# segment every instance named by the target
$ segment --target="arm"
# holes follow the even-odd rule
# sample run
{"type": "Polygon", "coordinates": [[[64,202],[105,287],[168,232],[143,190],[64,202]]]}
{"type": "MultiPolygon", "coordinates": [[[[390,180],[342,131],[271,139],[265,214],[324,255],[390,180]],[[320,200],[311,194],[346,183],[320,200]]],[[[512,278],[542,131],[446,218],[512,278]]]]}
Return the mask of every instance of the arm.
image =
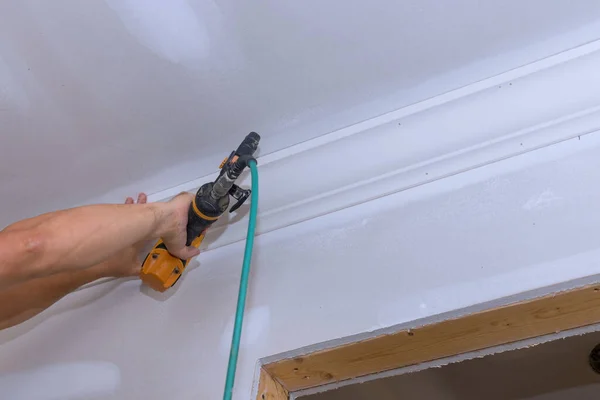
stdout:
{"type": "MultiPolygon", "coordinates": [[[[36,315],[56,302],[66,295],[83,285],[101,278],[112,277],[133,277],[139,274],[141,260],[138,258],[145,242],[141,242],[118,253],[111,258],[89,268],[58,273],[25,281],[11,286],[0,291],[0,330],[16,325],[36,315]]],[[[145,202],[145,195],[141,202],[145,202]]]]}
{"type": "Polygon", "coordinates": [[[31,318],[50,306],[72,291],[85,284],[104,277],[120,275],[116,273],[111,273],[111,266],[105,262],[89,268],[59,273],[38,278],[31,279],[21,283],[15,284],[5,289],[0,291],[0,330],[16,325],[31,318]]]}
{"type": "Polygon", "coordinates": [[[111,205],[98,205],[82,207],[47,214],[27,220],[9,227],[0,233],[0,289],[17,283],[50,275],[88,268],[105,260],[122,250],[146,239],[162,237],[170,251],[181,258],[190,258],[199,253],[197,249],[185,246],[186,235],[187,213],[192,196],[188,194],[182,194],[166,203],[111,205]]]}
{"type": "MultiPolygon", "coordinates": [[[[122,251],[111,258],[91,267],[53,274],[28,280],[8,287],[0,291],[0,330],[20,323],[36,315],[66,295],[84,284],[106,277],[121,277],[138,276],[141,263],[139,257],[145,242],[141,242],[122,251]]],[[[50,218],[53,214],[47,214],[43,216],[18,222],[5,229],[5,232],[29,229],[50,218]]],[[[140,194],[138,198],[138,204],[146,204],[146,194],[140,194]]],[[[133,204],[133,198],[127,198],[126,204],[133,204]]]]}

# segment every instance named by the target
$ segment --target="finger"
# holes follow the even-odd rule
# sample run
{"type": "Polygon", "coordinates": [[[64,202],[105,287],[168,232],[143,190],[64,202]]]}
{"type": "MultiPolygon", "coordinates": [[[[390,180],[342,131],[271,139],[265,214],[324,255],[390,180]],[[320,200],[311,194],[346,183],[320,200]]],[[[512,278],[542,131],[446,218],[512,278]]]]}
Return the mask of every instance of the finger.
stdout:
{"type": "Polygon", "coordinates": [[[199,255],[200,251],[200,250],[194,247],[190,246],[189,247],[185,247],[183,251],[184,253],[184,257],[181,257],[185,259],[190,259],[199,255]]]}
{"type": "Polygon", "coordinates": [[[125,204],[134,204],[134,201],[132,197],[127,197],[125,201],[125,204]]]}
{"type": "Polygon", "coordinates": [[[193,194],[183,191],[185,192],[180,192],[176,197],[175,195],[174,199],[177,199],[177,201],[187,202],[191,202],[194,198],[195,197],[193,194]]]}
{"type": "Polygon", "coordinates": [[[145,204],[147,201],[147,195],[145,193],[141,193],[138,195],[137,202],[139,204],[145,204]]]}
{"type": "Polygon", "coordinates": [[[180,258],[185,260],[190,259],[198,255],[200,252],[197,248],[193,247],[189,246],[191,247],[184,247],[177,251],[173,251],[172,254],[180,258]]]}

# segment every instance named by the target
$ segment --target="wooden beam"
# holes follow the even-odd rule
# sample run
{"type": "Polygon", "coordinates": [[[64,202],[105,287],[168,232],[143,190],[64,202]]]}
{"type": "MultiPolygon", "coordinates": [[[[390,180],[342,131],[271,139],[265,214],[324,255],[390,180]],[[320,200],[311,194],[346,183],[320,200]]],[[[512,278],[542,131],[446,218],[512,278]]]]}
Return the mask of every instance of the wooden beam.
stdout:
{"type": "Polygon", "coordinates": [[[580,288],[480,312],[441,322],[372,338],[362,341],[320,351],[291,359],[287,359],[264,365],[263,369],[274,379],[290,392],[434,360],[455,355],[592,324],[600,322],[600,284],[580,288]]]}
{"type": "Polygon", "coordinates": [[[262,368],[261,368],[259,380],[259,388],[257,394],[256,400],[288,400],[289,396],[288,392],[282,387],[280,383],[275,380],[271,375],[262,368]]]}

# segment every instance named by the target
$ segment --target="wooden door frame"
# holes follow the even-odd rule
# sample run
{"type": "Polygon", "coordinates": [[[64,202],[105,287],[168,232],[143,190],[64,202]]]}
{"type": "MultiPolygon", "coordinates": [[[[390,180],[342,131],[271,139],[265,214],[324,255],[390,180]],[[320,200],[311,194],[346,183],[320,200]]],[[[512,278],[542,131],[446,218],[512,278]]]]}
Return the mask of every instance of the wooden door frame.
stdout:
{"type": "Polygon", "coordinates": [[[256,400],[289,400],[291,392],[320,386],[448,357],[594,324],[600,322],[600,284],[594,284],[478,312],[430,324],[407,329],[309,353],[301,356],[284,359],[262,365],[256,400]]]}

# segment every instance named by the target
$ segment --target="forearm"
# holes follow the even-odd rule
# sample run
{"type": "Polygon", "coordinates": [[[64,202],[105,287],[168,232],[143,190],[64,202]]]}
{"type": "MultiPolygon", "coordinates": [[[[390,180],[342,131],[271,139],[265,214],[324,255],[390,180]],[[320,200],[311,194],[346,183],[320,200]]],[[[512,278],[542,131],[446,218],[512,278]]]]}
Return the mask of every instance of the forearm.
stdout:
{"type": "Polygon", "coordinates": [[[44,214],[34,217],[22,220],[14,223],[4,228],[1,232],[11,232],[29,229],[39,226],[43,222],[65,211],[61,210],[60,211],[56,211],[44,214]]]}
{"type": "Polygon", "coordinates": [[[23,222],[7,229],[0,234],[0,244],[5,243],[5,252],[10,251],[17,255],[12,261],[0,258],[0,287],[39,277],[86,268],[101,262],[119,251],[140,241],[160,236],[169,229],[169,224],[172,217],[168,203],[153,203],[130,205],[98,205],[81,207],[43,215],[23,222]],[[7,250],[11,243],[13,248],[7,250]]]}
{"type": "Polygon", "coordinates": [[[123,249],[141,241],[161,236],[168,228],[171,217],[167,203],[153,203],[151,204],[121,205],[98,205],[68,210],[47,221],[37,229],[40,233],[43,241],[45,237],[47,241],[43,246],[49,263],[62,270],[67,270],[90,267],[110,257],[123,249]]]}
{"type": "Polygon", "coordinates": [[[65,272],[29,280],[25,282],[13,285],[0,291],[0,330],[16,325],[36,315],[56,302],[69,293],[83,285],[103,277],[111,276],[110,270],[103,263],[89,268],[65,272]]]}

